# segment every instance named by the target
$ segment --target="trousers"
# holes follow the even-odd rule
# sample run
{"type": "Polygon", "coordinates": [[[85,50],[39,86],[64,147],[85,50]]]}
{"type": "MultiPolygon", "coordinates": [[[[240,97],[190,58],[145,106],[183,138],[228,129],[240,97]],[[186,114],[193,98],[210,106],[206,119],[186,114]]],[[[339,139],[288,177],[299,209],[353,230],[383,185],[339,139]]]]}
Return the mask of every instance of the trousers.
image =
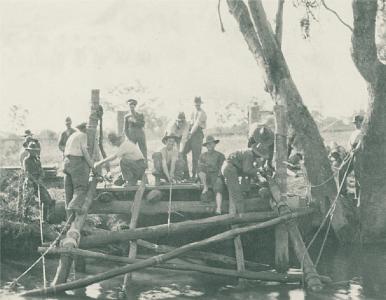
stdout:
{"type": "Polygon", "coordinates": [[[88,165],[86,161],[83,157],[73,156],[66,156],[64,160],[64,180],[65,194],[66,206],[68,210],[81,210],[84,203],[88,187],[89,175],[90,170],[88,165]]]}
{"type": "Polygon", "coordinates": [[[138,180],[140,180],[145,172],[146,168],[146,165],[144,159],[138,160],[121,159],[120,161],[120,165],[123,179],[128,182],[129,185],[136,185],[138,180]]]}
{"type": "Polygon", "coordinates": [[[187,158],[187,154],[192,151],[192,175],[194,178],[197,174],[199,157],[201,155],[204,136],[203,130],[199,127],[192,135],[188,141],[186,143],[183,150],[182,151],[183,159],[185,160],[186,166],[185,174],[185,178],[189,177],[189,172],[187,158]]]}

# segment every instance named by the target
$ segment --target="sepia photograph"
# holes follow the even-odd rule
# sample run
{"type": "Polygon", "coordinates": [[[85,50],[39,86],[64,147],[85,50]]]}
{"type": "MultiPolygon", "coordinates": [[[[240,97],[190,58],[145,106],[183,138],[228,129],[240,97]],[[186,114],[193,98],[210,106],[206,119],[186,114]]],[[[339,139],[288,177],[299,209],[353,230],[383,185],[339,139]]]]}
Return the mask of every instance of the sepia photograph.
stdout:
{"type": "Polygon", "coordinates": [[[363,300],[386,299],[386,0],[0,0],[0,300],[56,299],[61,300],[115,299],[140,300],[186,299],[209,300],[257,299],[282,300],[363,300]]]}

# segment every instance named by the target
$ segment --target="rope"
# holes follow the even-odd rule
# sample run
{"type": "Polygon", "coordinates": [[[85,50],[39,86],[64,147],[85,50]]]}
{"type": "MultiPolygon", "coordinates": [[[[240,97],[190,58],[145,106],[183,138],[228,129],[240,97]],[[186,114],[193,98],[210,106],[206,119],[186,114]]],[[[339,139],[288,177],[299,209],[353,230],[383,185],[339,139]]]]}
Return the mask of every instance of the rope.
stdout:
{"type": "MultiPolygon", "coordinates": [[[[343,179],[339,186],[339,188],[337,194],[328,211],[323,219],[321,224],[308,245],[304,254],[303,255],[301,262],[301,269],[303,273],[303,278],[304,276],[304,264],[305,256],[309,249],[312,245],[321,231],[321,230],[324,226],[328,218],[329,217],[330,217],[330,221],[320,250],[319,253],[315,267],[316,267],[318,263],[325,245],[330,228],[332,221],[334,212],[336,207],[336,203],[339,198],[340,194],[345,183],[345,180],[348,174],[348,172],[349,168],[347,168],[344,174],[343,179]]],[[[349,163],[350,165],[354,157],[352,154],[349,159],[349,163]]],[[[304,283],[304,277],[303,279],[303,285],[304,283]]]]}
{"type": "Polygon", "coordinates": [[[169,195],[168,212],[168,222],[167,220],[168,227],[168,231],[170,227],[171,216],[171,212],[172,196],[172,189],[173,183],[171,180],[170,184],[169,195]]]}
{"type": "MultiPolygon", "coordinates": [[[[42,203],[41,199],[40,188],[40,184],[38,184],[38,197],[39,201],[40,219],[40,236],[42,246],[44,242],[43,230],[43,226],[44,216],[43,217],[44,211],[44,203],[42,203]]],[[[43,256],[42,260],[43,276],[43,283],[45,289],[47,287],[46,268],[45,263],[45,259],[43,256]]]]}
{"type": "Polygon", "coordinates": [[[67,226],[72,220],[74,216],[74,214],[73,212],[67,220],[65,224],[55,240],[54,240],[43,254],[26,270],[10,284],[10,289],[15,289],[17,284],[19,280],[23,277],[35,266],[42,260],[45,256],[56,244],[57,243],[67,227],[67,226]]]}

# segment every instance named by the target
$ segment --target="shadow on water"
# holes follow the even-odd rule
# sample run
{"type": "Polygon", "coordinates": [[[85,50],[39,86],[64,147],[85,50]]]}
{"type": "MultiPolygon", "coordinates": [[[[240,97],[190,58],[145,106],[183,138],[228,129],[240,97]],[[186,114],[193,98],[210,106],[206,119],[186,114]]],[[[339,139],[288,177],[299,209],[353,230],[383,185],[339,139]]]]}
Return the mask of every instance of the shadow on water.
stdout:
{"type": "MultiPolygon", "coordinates": [[[[282,284],[249,282],[243,287],[237,287],[235,281],[198,273],[169,271],[158,269],[148,269],[134,274],[132,284],[126,299],[155,300],[168,299],[260,299],[280,300],[317,299],[325,300],[330,299],[342,300],[347,299],[385,299],[386,293],[386,245],[338,247],[336,242],[331,239],[328,243],[318,266],[318,270],[321,274],[328,275],[332,278],[334,283],[324,289],[322,293],[316,294],[305,292],[299,284],[282,284]]],[[[66,299],[70,300],[81,299],[118,299],[123,276],[92,285],[87,288],[69,292],[65,295],[49,299],[66,299]]],[[[22,273],[31,261],[20,261],[6,260],[1,262],[1,282],[0,299],[24,299],[9,291],[7,287],[12,280],[22,273]]],[[[19,292],[42,286],[41,267],[37,267],[22,280],[19,292]]],[[[87,276],[106,270],[112,266],[105,262],[93,262],[88,263],[87,270],[87,276]]],[[[47,259],[47,266],[48,278],[53,278],[57,263],[57,259],[47,259]]],[[[318,244],[311,252],[313,257],[317,256],[318,244]]],[[[74,277],[79,278],[81,274],[70,274],[70,280],[74,277]]]]}

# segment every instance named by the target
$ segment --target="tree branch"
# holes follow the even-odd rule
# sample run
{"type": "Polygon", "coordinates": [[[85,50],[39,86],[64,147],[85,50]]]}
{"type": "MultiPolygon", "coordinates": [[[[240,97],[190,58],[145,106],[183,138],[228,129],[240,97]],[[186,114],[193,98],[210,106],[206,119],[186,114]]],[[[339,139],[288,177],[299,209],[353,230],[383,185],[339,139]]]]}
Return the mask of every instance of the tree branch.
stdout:
{"type": "Polygon", "coordinates": [[[228,5],[230,12],[238,22],[240,30],[244,37],[250,50],[255,58],[258,64],[262,67],[263,71],[263,78],[266,86],[266,90],[270,93],[272,93],[272,83],[270,70],[266,58],[265,60],[263,49],[254,27],[247,7],[243,1],[237,0],[227,0],[228,5]]]}
{"type": "Polygon", "coordinates": [[[279,46],[280,47],[281,47],[282,41],[283,23],[283,19],[284,1],[286,0],[278,0],[278,9],[277,9],[275,21],[276,21],[275,32],[277,42],[279,46]]]}
{"type": "Polygon", "coordinates": [[[333,13],[343,25],[347,27],[351,32],[353,32],[353,28],[342,19],[337,12],[326,5],[325,0],[321,0],[322,5],[326,8],[325,9],[333,13]]]}
{"type": "Polygon", "coordinates": [[[360,0],[353,0],[352,4],[354,20],[354,25],[352,37],[352,58],[358,70],[366,81],[371,82],[374,80],[374,71],[376,66],[380,63],[377,57],[377,50],[375,40],[375,27],[377,8],[377,0],[370,0],[366,1],[360,0]]]}

